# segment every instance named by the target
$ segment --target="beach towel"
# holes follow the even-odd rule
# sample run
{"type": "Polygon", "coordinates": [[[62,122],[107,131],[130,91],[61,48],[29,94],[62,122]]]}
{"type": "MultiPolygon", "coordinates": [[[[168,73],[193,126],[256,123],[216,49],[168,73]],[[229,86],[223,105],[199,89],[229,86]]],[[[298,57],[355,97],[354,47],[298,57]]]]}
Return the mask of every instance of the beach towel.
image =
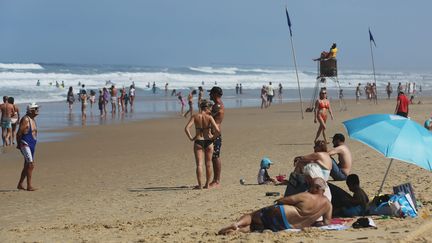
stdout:
{"type": "MultiPolygon", "coordinates": [[[[315,228],[322,230],[335,231],[345,230],[351,227],[341,224],[332,224],[330,225],[329,225],[318,227],[315,228]]],[[[298,232],[303,231],[300,229],[286,229],[285,232],[298,232]]]]}

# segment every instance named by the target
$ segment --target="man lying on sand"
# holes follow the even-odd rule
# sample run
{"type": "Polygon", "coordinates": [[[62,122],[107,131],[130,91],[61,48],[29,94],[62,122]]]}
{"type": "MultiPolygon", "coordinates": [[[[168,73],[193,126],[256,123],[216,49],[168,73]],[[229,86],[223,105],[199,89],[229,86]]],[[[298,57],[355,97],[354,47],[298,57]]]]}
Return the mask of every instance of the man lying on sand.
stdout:
{"type": "Polygon", "coordinates": [[[325,181],[320,178],[314,178],[313,183],[308,192],[301,193],[287,197],[281,198],[275,201],[276,204],[271,206],[265,207],[249,214],[245,214],[236,222],[220,230],[217,234],[228,234],[237,231],[243,232],[262,231],[267,229],[275,232],[287,229],[300,229],[311,226],[319,217],[323,216],[325,225],[330,223],[332,212],[332,206],[329,200],[323,195],[326,185],[325,181]]]}

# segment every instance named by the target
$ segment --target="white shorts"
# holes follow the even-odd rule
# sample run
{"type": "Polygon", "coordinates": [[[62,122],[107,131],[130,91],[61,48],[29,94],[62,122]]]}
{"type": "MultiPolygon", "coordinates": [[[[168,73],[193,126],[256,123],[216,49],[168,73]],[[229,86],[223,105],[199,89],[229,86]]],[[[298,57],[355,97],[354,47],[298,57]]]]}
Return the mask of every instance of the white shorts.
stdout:
{"type": "Polygon", "coordinates": [[[23,145],[20,148],[20,150],[23,156],[24,156],[25,162],[26,163],[32,163],[34,162],[32,154],[29,146],[23,145]]]}
{"type": "Polygon", "coordinates": [[[111,97],[111,103],[115,104],[117,100],[117,97],[111,97]]]}

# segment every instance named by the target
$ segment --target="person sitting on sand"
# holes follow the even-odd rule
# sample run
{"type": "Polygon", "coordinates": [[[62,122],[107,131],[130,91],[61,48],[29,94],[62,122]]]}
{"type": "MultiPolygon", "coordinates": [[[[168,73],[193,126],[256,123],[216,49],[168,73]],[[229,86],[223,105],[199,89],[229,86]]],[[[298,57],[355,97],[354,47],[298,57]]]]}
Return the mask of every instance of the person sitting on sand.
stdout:
{"type": "Polygon", "coordinates": [[[277,182],[275,179],[270,177],[267,170],[270,168],[271,164],[273,164],[271,160],[266,157],[264,157],[261,161],[260,166],[260,170],[259,170],[257,178],[258,184],[262,185],[263,184],[276,184],[277,182]]]}
{"type": "Polygon", "coordinates": [[[308,192],[305,192],[290,196],[281,198],[275,201],[275,205],[268,206],[248,214],[243,215],[238,221],[228,226],[221,229],[217,234],[229,234],[237,231],[246,233],[256,231],[271,230],[275,232],[288,229],[301,229],[305,227],[309,227],[313,225],[319,217],[323,217],[324,219],[323,223],[326,225],[330,224],[332,212],[332,206],[328,199],[323,195],[325,188],[325,181],[320,178],[315,178],[308,192]]]}
{"type": "MultiPolygon", "coordinates": [[[[307,155],[303,156],[299,156],[294,159],[294,165],[295,167],[294,172],[291,173],[289,179],[281,183],[282,184],[287,185],[284,195],[285,197],[299,193],[307,190],[311,184],[311,179],[318,177],[326,181],[329,179],[330,172],[332,165],[331,159],[327,152],[327,147],[325,142],[319,139],[315,144],[314,149],[314,153],[307,155]]],[[[332,196],[329,189],[326,186],[325,196],[331,201],[332,196]]]]}
{"type": "Polygon", "coordinates": [[[352,157],[351,153],[349,149],[345,144],[345,138],[343,134],[337,133],[333,136],[332,144],[334,148],[328,152],[330,156],[338,155],[339,164],[335,159],[331,157],[332,161],[332,167],[330,175],[335,181],[341,181],[345,180],[350,173],[352,165],[352,157]]]}
{"type": "Polygon", "coordinates": [[[347,178],[346,183],[350,191],[354,193],[352,196],[346,192],[342,189],[334,185],[330,184],[331,189],[335,199],[331,202],[334,208],[334,212],[333,212],[335,216],[349,217],[358,216],[363,216],[366,210],[367,205],[369,201],[368,195],[364,191],[360,186],[359,176],[355,174],[350,174],[347,178]]]}
{"type": "Polygon", "coordinates": [[[204,188],[209,188],[209,184],[211,179],[211,171],[213,148],[213,138],[219,134],[220,130],[214,119],[210,114],[211,113],[210,108],[214,104],[204,99],[201,103],[200,112],[193,115],[191,117],[185,128],[185,132],[189,139],[194,142],[194,151],[196,163],[196,173],[198,184],[194,189],[201,189],[203,188],[201,179],[202,175],[202,171],[203,157],[205,162],[206,172],[206,180],[204,188]],[[193,123],[195,126],[196,134],[193,138],[189,130],[190,129],[193,123]],[[216,133],[212,135],[212,131],[216,133]]]}

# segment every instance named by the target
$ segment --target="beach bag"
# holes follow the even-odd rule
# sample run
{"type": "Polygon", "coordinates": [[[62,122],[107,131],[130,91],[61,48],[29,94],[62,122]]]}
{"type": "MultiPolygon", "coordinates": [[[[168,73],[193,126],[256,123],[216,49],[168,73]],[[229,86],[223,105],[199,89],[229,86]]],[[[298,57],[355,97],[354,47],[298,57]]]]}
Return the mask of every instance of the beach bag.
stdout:
{"type": "Polygon", "coordinates": [[[384,194],[384,195],[375,196],[369,205],[367,212],[367,214],[374,215],[383,215],[392,216],[393,214],[389,204],[389,201],[392,195],[388,194],[384,194]]]}
{"type": "Polygon", "coordinates": [[[406,183],[396,186],[393,187],[393,194],[397,194],[401,192],[403,192],[405,194],[409,194],[413,202],[416,209],[417,209],[415,193],[414,194],[414,190],[411,184],[409,183],[406,183]]]}
{"type": "Polygon", "coordinates": [[[397,217],[408,217],[408,216],[413,218],[417,216],[417,212],[415,208],[414,204],[411,198],[410,194],[402,193],[403,192],[394,195],[390,198],[388,203],[392,211],[392,214],[397,217]]]}

